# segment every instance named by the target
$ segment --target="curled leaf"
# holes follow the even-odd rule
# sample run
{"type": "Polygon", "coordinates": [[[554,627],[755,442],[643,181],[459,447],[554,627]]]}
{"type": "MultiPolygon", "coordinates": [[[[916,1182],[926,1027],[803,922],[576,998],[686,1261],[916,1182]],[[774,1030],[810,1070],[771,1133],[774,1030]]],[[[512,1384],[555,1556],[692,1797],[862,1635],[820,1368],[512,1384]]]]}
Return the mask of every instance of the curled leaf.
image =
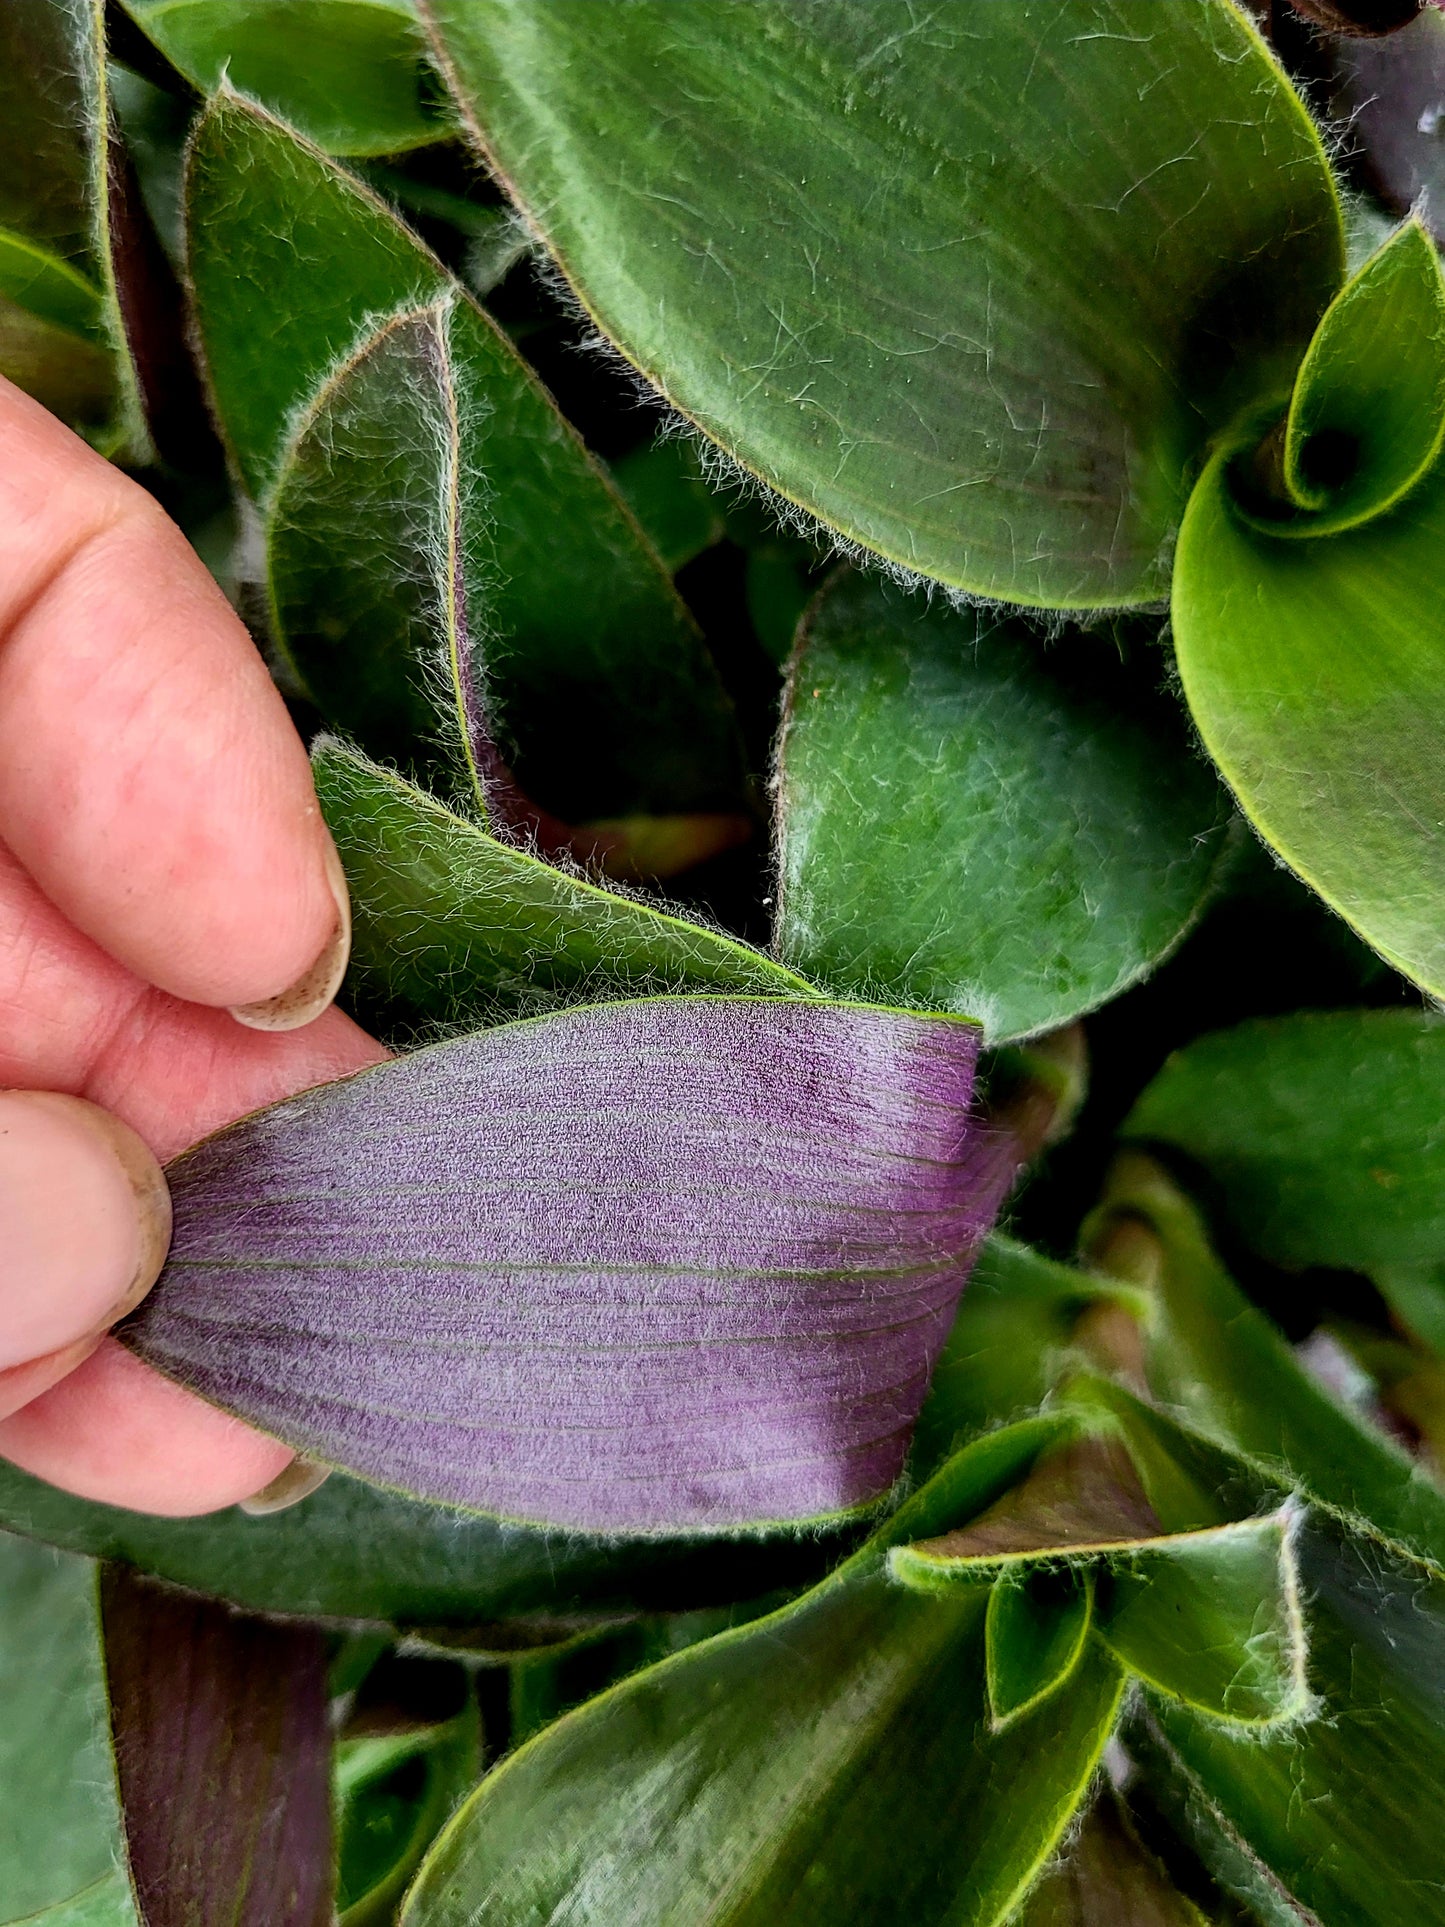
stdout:
{"type": "Polygon", "coordinates": [[[1445,991],[1445,766],[1437,750],[1445,724],[1445,640],[1437,575],[1445,513],[1445,469],[1437,458],[1445,412],[1445,283],[1429,239],[1412,224],[1367,263],[1330,311],[1298,378],[1285,437],[1282,472],[1298,506],[1268,519],[1240,480],[1238,448],[1222,444],[1193,493],[1180,535],[1172,597],[1174,639],[1185,693],[1206,744],[1254,824],[1284,859],[1392,963],[1428,990],[1445,991]]]}
{"type": "Polygon", "coordinates": [[[1445,432],[1445,281],[1434,245],[1418,220],[1402,225],[1361,267],[1327,310],[1296,376],[1284,429],[1280,465],[1286,513],[1260,514],[1267,533],[1322,537],[1383,514],[1425,476],[1439,455],[1445,432]]]}
{"type": "MultiPolygon", "coordinates": [[[[199,122],[189,154],[188,212],[197,323],[218,418],[245,486],[263,508],[272,621],[292,669],[329,719],[371,752],[441,777],[448,792],[479,790],[507,818],[511,770],[526,797],[564,820],[735,813],[742,793],[741,759],[730,709],[696,627],[619,495],[504,334],[378,196],[253,103],[223,93],[199,122]]],[[[585,839],[589,855],[609,837],[596,831],[585,839]]]]}
{"type": "Polygon", "coordinates": [[[1088,1430],[1042,1454],[1021,1484],[971,1521],[935,1539],[895,1547],[889,1558],[895,1576],[915,1589],[948,1596],[992,1581],[990,1675],[996,1717],[1051,1690],[1089,1629],[1128,1670],[1156,1689],[1226,1721],[1265,1726],[1300,1720],[1312,1706],[1304,1672],[1305,1644],[1292,1545],[1298,1510],[1288,1505],[1263,1515],[1221,1519],[1219,1496],[1197,1482],[1198,1448],[1179,1435],[1179,1457],[1171,1455],[1174,1427],[1111,1392],[1117,1412],[1139,1431],[1140,1466],[1121,1436],[1088,1430]],[[1037,1589],[1071,1573],[1089,1584],[1093,1612],[1081,1612],[1076,1595],[1041,1600],[1037,1589]]]}
{"type": "Polygon", "coordinates": [[[1060,1572],[1043,1568],[998,1578],[990,1592],[985,1627],[985,1662],[991,1722],[998,1730],[1068,1682],[1082,1655],[1092,1619],[1093,1589],[1091,1580],[1066,1569],[1060,1572]]]}
{"type": "Polygon", "coordinates": [[[605,1531],[713,1530],[848,1512],[881,1497],[901,1469],[910,1433],[970,1265],[1017,1160],[1008,1136],[986,1132],[970,1109],[977,1027],[858,1006],[694,997],[579,1008],[440,1045],[256,1114],[187,1153],[170,1168],[177,1229],[167,1270],[124,1336],[151,1363],[314,1456],[421,1495],[511,1517],[605,1531]]]}

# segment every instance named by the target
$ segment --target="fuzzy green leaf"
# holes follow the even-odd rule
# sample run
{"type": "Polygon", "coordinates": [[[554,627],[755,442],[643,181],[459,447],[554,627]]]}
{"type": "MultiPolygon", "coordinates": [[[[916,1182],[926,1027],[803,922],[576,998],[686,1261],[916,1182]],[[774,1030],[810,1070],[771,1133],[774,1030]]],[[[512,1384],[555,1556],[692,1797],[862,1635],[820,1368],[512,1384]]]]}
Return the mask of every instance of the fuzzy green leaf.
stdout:
{"type": "Polygon", "coordinates": [[[136,372],[125,338],[117,279],[114,200],[124,186],[123,161],[111,152],[114,134],[104,53],[102,0],[8,0],[0,10],[0,371],[108,452],[139,460],[151,452],[136,372]]]}
{"type": "Polygon", "coordinates": [[[96,1567],[90,1562],[0,1533],[0,1783],[7,1795],[0,1803],[0,1922],[38,1919],[37,1927],[140,1927],[129,1882],[120,1870],[123,1860],[121,1820],[110,1742],[109,1713],[99,1631],[96,1567]]]}
{"type": "Polygon", "coordinates": [[[1409,1010],[1360,1010],[1256,1020],[1200,1039],[1175,1054],[1138,1101],[1123,1128],[1128,1138],[1178,1147],[1216,1179],[1224,1208],[1236,1229],[1271,1262],[1293,1268],[1316,1265],[1372,1271],[1385,1266],[1427,1266],[1445,1258],[1445,1020],[1409,1010]]]}
{"type": "Polygon", "coordinates": [[[1159,740],[1173,718],[1119,714],[1133,693],[1109,640],[1072,634],[1046,659],[1040,637],[1020,622],[923,604],[866,580],[844,576],[816,604],[791,677],[780,764],[782,868],[779,950],[798,969],[841,992],[977,1014],[995,1041],[1058,1027],[1121,992],[1173,948],[1199,911],[1219,858],[1226,807],[1205,765],[1191,762],[1182,739],[1170,756],[1159,740]]]}
{"type": "Polygon", "coordinates": [[[190,256],[199,329],[220,421],[248,490],[265,504],[277,627],[318,699],[379,754],[411,740],[411,760],[436,761],[437,741],[480,728],[478,710],[425,724],[425,689],[465,643],[474,699],[482,684],[524,791],[568,821],[630,814],[736,810],[742,791],[740,752],[726,698],[694,625],[624,503],[500,331],[381,200],[276,121],[233,97],[221,96],[197,129],[189,169],[190,256]]]}
{"type": "Polygon", "coordinates": [[[1238,10],[1221,0],[1139,12],[1125,0],[1007,0],[921,12],[906,1],[634,0],[605,7],[579,0],[424,0],[464,112],[595,317],[632,363],[743,465],[834,529],[911,570],[1009,601],[1076,607],[1147,600],[1162,594],[1188,467],[1212,430],[1287,379],[1342,272],[1339,213],[1321,147],[1298,100],[1238,10]]]}
{"type": "Polygon", "coordinates": [[[398,1025],[481,1025],[565,1004],[669,990],[732,991],[800,997],[816,994],[805,980],[729,936],[584,881],[502,843],[423,793],[336,743],[323,740],[312,757],[318,793],[348,875],[354,911],[353,969],[366,995],[382,1004],[398,1025]]]}
{"type": "Polygon", "coordinates": [[[462,421],[488,407],[469,382],[464,394],[452,348],[453,321],[465,323],[444,298],[435,306],[399,314],[369,336],[313,397],[278,478],[267,523],[268,568],[275,627],[306,687],[330,722],[382,757],[435,775],[441,789],[468,791],[485,806],[485,772],[477,767],[478,742],[485,729],[478,685],[480,662],[469,635],[468,616],[485,621],[495,570],[483,483],[462,461],[462,421]]]}
{"type": "Polygon", "coordinates": [[[1296,499],[1271,516],[1256,491],[1268,441],[1249,474],[1237,445],[1221,445],[1192,496],[1180,536],[1173,591],[1173,630],[1184,691],[1206,744],[1254,824],[1286,861],[1396,967],[1436,994],[1445,994],[1445,766],[1438,747],[1445,724],[1445,642],[1437,568],[1445,537],[1445,467],[1435,461],[1445,423],[1445,282],[1431,242],[1412,223],[1363,266],[1327,316],[1299,376],[1285,435],[1283,478],[1296,499]]]}
{"type": "Polygon", "coordinates": [[[335,1472],[320,1489],[286,1511],[255,1518],[234,1509],[198,1518],[164,1519],[76,1498],[0,1461],[0,1526],[60,1548],[118,1561],[192,1591],[220,1597],[253,1611],[295,1617],[387,1623],[406,1628],[484,1629],[499,1648],[525,1636],[528,1626],[579,1628],[637,1612],[693,1609],[811,1583],[849,1541],[835,1534],[702,1545],[694,1538],[620,1542],[515,1527],[402,1498],[335,1472]]]}
{"type": "Polygon", "coordinates": [[[1297,375],[1286,424],[1281,471],[1290,496],[1302,513],[1282,529],[1310,535],[1333,533],[1386,511],[1420,480],[1434,463],[1445,435],[1445,283],[1435,248],[1418,221],[1407,222],[1362,266],[1328,310],[1297,375]]]}
{"type": "Polygon", "coordinates": [[[1037,1569],[1001,1576],[990,1590],[985,1626],[985,1667],[991,1724],[999,1730],[1068,1682],[1082,1658],[1092,1619],[1093,1588],[1091,1579],[1068,1570],[1037,1569]]]}
{"type": "Polygon", "coordinates": [[[1177,1705],[1155,1701],[1128,1745],[1214,1875],[1275,1927],[1356,1927],[1367,1921],[1394,1927],[1436,1927],[1440,1917],[1440,1844],[1445,1825],[1445,1584],[1417,1567],[1382,1558],[1378,1548],[1306,1526],[1299,1543],[1302,1581],[1310,1601],[1312,1681],[1319,1695],[1321,1717],[1290,1733],[1242,1737],[1177,1705]]]}
{"type": "Polygon", "coordinates": [[[455,1805],[475,1785],[480,1773],[480,1730],[474,1701],[459,1715],[443,1723],[339,1741],[333,1769],[338,1841],[338,1927],[391,1927],[397,1903],[426,1850],[455,1805]]]}
{"type": "MultiPolygon", "coordinates": [[[[1094,1632],[1132,1674],[1220,1719],[1263,1726],[1299,1719],[1311,1704],[1304,1678],[1304,1640],[1291,1545],[1296,1513],[1289,1507],[1251,1516],[1230,1516],[1229,1488],[1201,1461],[1201,1445],[1122,1393],[1100,1386],[1082,1408],[1080,1434],[1039,1458],[1022,1483],[977,1517],[940,1537],[897,1547],[889,1557],[894,1575],[911,1587],[946,1598],[993,1579],[998,1590],[1069,1570],[1092,1582],[1094,1632]],[[1111,1414],[1123,1435],[1093,1430],[1111,1414]]],[[[1034,1692],[1048,1691],[1052,1676],[1038,1663],[1034,1692]]],[[[1020,1639],[1022,1672],[1029,1675],[1030,1642],[1020,1639]]],[[[1237,1479],[1237,1467],[1222,1467],[1225,1481],[1237,1479]]],[[[1033,1648],[1049,1644],[1035,1632],[1033,1648]]]]}
{"type": "Polygon", "coordinates": [[[884,1551],[895,1535],[939,1529],[1014,1478],[1058,1427],[1042,1420],[981,1442],[943,1472],[862,1552],[801,1601],[746,1628],[721,1635],[631,1679],[552,1725],[487,1779],[431,1853],[402,1915],[407,1927],[460,1927],[484,1910],[497,1927],[554,1917],[606,1927],[623,1920],[792,1927],[840,1920],[875,1927],[900,1920],[991,1926],[1009,1916],[1052,1853],[1090,1782],[1119,1704],[1119,1674],[1096,1647],[1086,1654],[1071,1685],[997,1735],[989,1734],[983,1675],[985,1597],[981,1589],[949,1602],[926,1598],[889,1583],[884,1551]]]}
{"type": "Polygon", "coordinates": [[[1146,1300],[1126,1285],[1061,1264],[997,1231],[986,1242],[933,1376],[930,1391],[915,1432],[911,1463],[915,1475],[929,1476],[965,1438],[1037,1410],[1056,1383],[1080,1320],[1092,1312],[1141,1313],[1146,1300]]]}
{"type": "Polygon", "coordinates": [[[445,270],[379,198],[278,122],[233,95],[222,93],[199,122],[192,139],[187,171],[188,259],[194,294],[196,319],[220,424],[246,488],[258,502],[268,495],[298,417],[329,377],[386,316],[432,304],[451,291],[445,270]]]}
{"type": "Polygon", "coordinates": [[[1098,1607],[1099,1636],[1133,1675],[1212,1718],[1258,1728],[1298,1722],[1313,1705],[1305,1677],[1305,1644],[1292,1542],[1294,1515],[1282,1513],[1201,1532],[1177,1535],[1110,1565],[1098,1607]]]}
{"type": "MultiPolygon", "coordinates": [[[[1282,1482],[1445,1571],[1445,1497],[1424,1466],[1340,1404],[1303,1370],[1277,1328],[1247,1300],[1209,1248],[1197,1213],[1157,1167],[1143,1157],[1122,1158],[1109,1186],[1107,1209],[1148,1226],[1156,1241],[1151,1314],[1145,1325],[1148,1379],[1153,1393],[1210,1435],[1261,1465],[1282,1482]]],[[[1109,1220],[1095,1221],[1100,1233],[1109,1220]]]]}
{"type": "Polygon", "coordinates": [[[291,121],[332,153],[361,156],[398,152],[445,136],[448,122],[433,103],[425,46],[409,0],[123,0],[126,10],[180,72],[204,93],[223,83],[252,96],[291,121]]]}

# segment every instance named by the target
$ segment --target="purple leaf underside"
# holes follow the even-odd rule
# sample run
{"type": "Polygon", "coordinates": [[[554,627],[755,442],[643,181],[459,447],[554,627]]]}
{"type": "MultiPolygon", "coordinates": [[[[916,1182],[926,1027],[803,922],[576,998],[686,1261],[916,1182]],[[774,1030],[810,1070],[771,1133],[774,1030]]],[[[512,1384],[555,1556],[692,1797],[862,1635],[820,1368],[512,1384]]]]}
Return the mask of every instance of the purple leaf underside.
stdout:
{"type": "Polygon", "coordinates": [[[661,998],[569,1010],[441,1044],[258,1113],[197,1146],[170,1167],[177,1231],[164,1277],[122,1334],[144,1359],[309,1454],[427,1498],[530,1522],[603,1532],[710,1529],[815,1518],[868,1505],[892,1485],[970,1266],[1015,1169],[1015,1148],[970,1110],[979,1031],[968,1023],[851,1005],[703,997],[661,998]]]}
{"type": "Polygon", "coordinates": [[[184,1927],[225,1922],[227,1927],[326,1927],[333,1918],[326,1635],[316,1626],[278,1624],[235,1613],[220,1603],[180,1594],[117,1566],[104,1569],[102,1595],[108,1681],[128,1862],[146,1927],[184,1927]]]}

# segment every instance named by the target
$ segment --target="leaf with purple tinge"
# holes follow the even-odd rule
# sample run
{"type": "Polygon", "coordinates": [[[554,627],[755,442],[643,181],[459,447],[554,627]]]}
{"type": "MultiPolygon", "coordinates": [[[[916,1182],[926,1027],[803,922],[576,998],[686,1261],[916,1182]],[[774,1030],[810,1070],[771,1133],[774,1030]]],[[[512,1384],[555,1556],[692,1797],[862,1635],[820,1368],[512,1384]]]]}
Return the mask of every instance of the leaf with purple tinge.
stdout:
{"type": "Polygon", "coordinates": [[[182,1927],[225,1922],[228,1927],[330,1927],[333,1895],[325,1636],[320,1629],[238,1616],[223,1606],[178,1594],[116,1566],[102,1570],[100,1596],[117,1774],[124,1813],[127,1859],[146,1927],[182,1927]]]}
{"type": "Polygon", "coordinates": [[[381,1483],[510,1518],[606,1532],[711,1531],[845,1514],[881,1498],[901,1471],[912,1427],[971,1263],[1018,1162],[1012,1137],[986,1128],[970,1108],[980,1032],[971,1022],[852,1005],[691,996],[583,1007],[454,1040],[272,1107],[205,1141],[170,1167],[177,1231],[166,1274],[122,1334],[147,1361],[303,1450],[381,1483]]]}

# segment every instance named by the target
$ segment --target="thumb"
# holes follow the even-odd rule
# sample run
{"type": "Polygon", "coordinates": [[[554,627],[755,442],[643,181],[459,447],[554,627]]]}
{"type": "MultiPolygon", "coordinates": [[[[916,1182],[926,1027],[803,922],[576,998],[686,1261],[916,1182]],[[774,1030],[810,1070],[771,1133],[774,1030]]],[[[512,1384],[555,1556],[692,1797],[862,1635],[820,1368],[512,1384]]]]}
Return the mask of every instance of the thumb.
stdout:
{"type": "Polygon", "coordinates": [[[80,1098],[46,1092],[0,1091],[0,1417],[29,1402],[84,1359],[108,1329],[147,1293],[163,1266],[171,1231],[171,1206],[164,1176],[152,1152],[127,1124],[80,1098]]]}

